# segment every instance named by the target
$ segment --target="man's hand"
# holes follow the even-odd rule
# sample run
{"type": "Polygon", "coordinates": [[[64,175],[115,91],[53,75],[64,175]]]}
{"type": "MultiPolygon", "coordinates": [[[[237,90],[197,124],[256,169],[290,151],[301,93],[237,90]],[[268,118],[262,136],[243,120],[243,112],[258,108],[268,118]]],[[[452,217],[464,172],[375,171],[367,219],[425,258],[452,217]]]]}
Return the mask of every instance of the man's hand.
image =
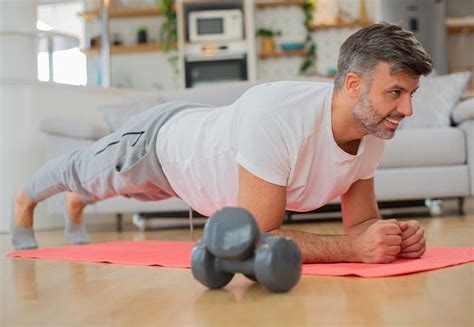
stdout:
{"type": "Polygon", "coordinates": [[[421,257],[424,253],[426,249],[426,242],[424,236],[424,230],[417,221],[411,220],[407,222],[399,222],[399,226],[402,232],[401,237],[402,237],[401,250],[397,257],[406,258],[417,258],[421,257]]]}
{"type": "Polygon", "coordinates": [[[395,218],[390,220],[379,220],[368,227],[362,234],[358,235],[354,242],[358,258],[358,261],[366,263],[388,263],[393,262],[401,250],[402,238],[402,230],[395,218]]]}

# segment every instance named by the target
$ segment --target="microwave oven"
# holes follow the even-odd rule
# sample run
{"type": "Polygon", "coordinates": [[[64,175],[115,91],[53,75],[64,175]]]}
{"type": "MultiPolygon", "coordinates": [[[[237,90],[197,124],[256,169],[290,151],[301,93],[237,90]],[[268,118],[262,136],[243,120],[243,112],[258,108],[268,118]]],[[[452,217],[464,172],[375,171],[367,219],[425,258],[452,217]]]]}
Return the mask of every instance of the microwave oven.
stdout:
{"type": "Polygon", "coordinates": [[[189,13],[188,29],[190,42],[220,41],[235,40],[243,39],[243,17],[241,9],[223,9],[221,10],[213,10],[193,11],[189,13]]]}

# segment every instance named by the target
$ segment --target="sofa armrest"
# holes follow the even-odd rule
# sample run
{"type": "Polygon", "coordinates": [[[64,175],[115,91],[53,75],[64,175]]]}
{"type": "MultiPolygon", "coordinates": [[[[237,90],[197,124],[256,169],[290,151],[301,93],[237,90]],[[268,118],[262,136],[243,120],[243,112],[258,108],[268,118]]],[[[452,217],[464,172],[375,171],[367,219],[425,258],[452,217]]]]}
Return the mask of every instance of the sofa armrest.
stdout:
{"type": "Polygon", "coordinates": [[[111,132],[105,124],[89,122],[81,120],[53,117],[46,117],[40,121],[40,130],[48,134],[70,137],[88,139],[98,139],[111,132]]]}
{"type": "Polygon", "coordinates": [[[453,121],[458,125],[465,121],[470,120],[474,120],[474,97],[473,97],[460,102],[457,104],[453,111],[452,116],[453,121]]]}
{"type": "Polygon", "coordinates": [[[466,137],[466,147],[467,147],[466,151],[468,167],[469,167],[470,195],[474,197],[474,119],[473,119],[462,122],[459,126],[459,128],[463,129],[465,133],[466,137]]]}

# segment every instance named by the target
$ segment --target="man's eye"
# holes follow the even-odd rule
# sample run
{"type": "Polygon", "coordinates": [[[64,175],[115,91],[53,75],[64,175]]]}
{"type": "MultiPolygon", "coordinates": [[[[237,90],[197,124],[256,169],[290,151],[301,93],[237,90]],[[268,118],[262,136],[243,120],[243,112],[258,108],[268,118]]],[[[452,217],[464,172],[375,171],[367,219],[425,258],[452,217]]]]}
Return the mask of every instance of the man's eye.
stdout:
{"type": "Polygon", "coordinates": [[[391,91],[391,94],[395,97],[396,97],[400,96],[401,92],[400,90],[395,90],[391,91]]]}

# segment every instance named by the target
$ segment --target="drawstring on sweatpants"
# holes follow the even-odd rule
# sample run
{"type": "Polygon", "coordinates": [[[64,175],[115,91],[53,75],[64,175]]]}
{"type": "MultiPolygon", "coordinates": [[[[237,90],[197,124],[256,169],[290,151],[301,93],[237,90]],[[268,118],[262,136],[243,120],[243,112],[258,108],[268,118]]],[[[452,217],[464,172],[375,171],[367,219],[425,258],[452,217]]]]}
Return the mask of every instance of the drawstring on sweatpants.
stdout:
{"type": "Polygon", "coordinates": [[[193,217],[193,211],[191,207],[189,205],[189,219],[190,231],[191,237],[193,242],[195,242],[194,234],[193,217]]]}

